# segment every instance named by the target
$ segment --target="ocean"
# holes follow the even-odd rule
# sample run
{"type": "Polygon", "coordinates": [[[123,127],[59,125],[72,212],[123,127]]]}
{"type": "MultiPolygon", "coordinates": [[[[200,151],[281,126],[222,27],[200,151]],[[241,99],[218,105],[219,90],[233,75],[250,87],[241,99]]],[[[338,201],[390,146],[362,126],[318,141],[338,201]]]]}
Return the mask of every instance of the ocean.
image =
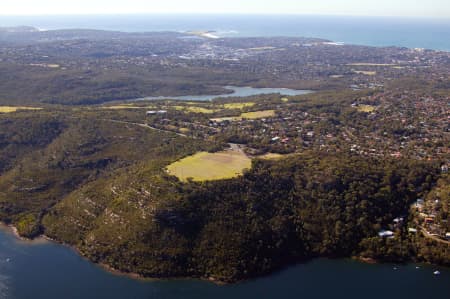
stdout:
{"type": "Polygon", "coordinates": [[[44,30],[77,28],[111,30],[130,32],[170,31],[210,30],[223,37],[265,37],[269,36],[310,37],[325,38],[336,42],[372,46],[395,46],[413,48],[421,48],[450,51],[450,19],[408,18],[380,17],[319,16],[304,15],[165,15],[105,15],[71,16],[0,16],[0,26],[16,26],[23,25],[34,26],[44,30]]]}

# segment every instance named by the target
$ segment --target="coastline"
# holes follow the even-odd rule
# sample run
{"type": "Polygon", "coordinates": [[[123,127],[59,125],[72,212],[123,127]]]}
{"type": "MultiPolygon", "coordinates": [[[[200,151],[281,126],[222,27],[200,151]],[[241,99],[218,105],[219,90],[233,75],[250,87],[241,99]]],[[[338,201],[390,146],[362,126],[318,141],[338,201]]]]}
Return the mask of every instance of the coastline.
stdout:
{"type": "MultiPolygon", "coordinates": [[[[74,251],[79,257],[88,262],[113,275],[125,277],[143,282],[160,281],[170,281],[177,280],[179,281],[194,280],[209,282],[220,286],[239,283],[260,277],[264,277],[303,262],[295,262],[279,267],[268,273],[267,273],[233,281],[229,281],[219,280],[213,277],[183,276],[179,277],[175,276],[171,277],[149,277],[133,272],[127,272],[119,270],[103,262],[94,262],[87,257],[75,246],[51,238],[44,234],[32,239],[27,238],[20,235],[17,228],[13,225],[0,222],[0,229],[10,234],[20,242],[23,242],[30,246],[35,245],[39,245],[51,243],[62,246],[74,251]]],[[[391,261],[386,263],[382,260],[355,255],[347,258],[347,259],[370,265],[375,265],[395,263],[391,261]]],[[[405,264],[414,264],[444,267],[446,266],[434,264],[427,262],[418,262],[412,259],[405,264]]],[[[313,260],[314,258],[308,259],[309,260],[313,260]]],[[[404,261],[398,263],[405,263],[404,261]]]]}
{"type": "Polygon", "coordinates": [[[78,248],[73,245],[68,244],[51,238],[44,234],[40,235],[33,239],[27,238],[20,235],[17,228],[14,225],[5,223],[0,221],[0,229],[10,234],[19,241],[28,244],[28,245],[52,243],[62,246],[74,251],[77,255],[86,261],[94,265],[111,274],[128,278],[141,281],[158,281],[181,280],[197,280],[209,282],[213,283],[217,285],[224,285],[229,284],[223,281],[217,280],[212,277],[207,278],[197,277],[147,277],[137,273],[133,272],[125,272],[117,269],[107,264],[102,262],[98,263],[94,262],[85,256],[78,248]]]}
{"type": "Polygon", "coordinates": [[[377,260],[373,258],[360,256],[353,256],[352,259],[363,263],[370,264],[380,264],[380,261],[377,260]]]}
{"type": "Polygon", "coordinates": [[[430,40],[429,36],[445,36],[450,27],[448,20],[444,18],[431,19],[423,18],[379,17],[368,17],[364,18],[347,16],[304,15],[300,18],[295,15],[283,16],[283,23],[278,26],[263,26],[264,30],[259,29],[255,30],[250,24],[256,25],[268,22],[268,15],[250,15],[244,14],[230,15],[212,14],[214,19],[207,15],[186,14],[181,16],[176,14],[155,15],[151,14],[109,16],[99,14],[95,19],[95,23],[89,18],[78,15],[67,15],[62,24],[59,16],[41,16],[37,15],[23,16],[1,16],[4,26],[11,27],[23,25],[30,25],[42,30],[52,30],[86,28],[127,32],[162,32],[166,31],[179,32],[195,31],[205,32],[214,31],[219,38],[239,37],[254,37],[277,36],[296,37],[300,36],[321,37],[333,40],[339,40],[349,44],[382,47],[395,46],[413,48],[428,48],[439,51],[450,52],[450,45],[449,41],[430,40]],[[349,31],[346,26],[349,22],[353,22],[359,27],[349,31]],[[385,29],[390,29],[390,34],[383,34],[385,29]],[[391,42],[398,39],[397,43],[391,42]],[[167,26],[167,20],[171,22],[167,26]]]}

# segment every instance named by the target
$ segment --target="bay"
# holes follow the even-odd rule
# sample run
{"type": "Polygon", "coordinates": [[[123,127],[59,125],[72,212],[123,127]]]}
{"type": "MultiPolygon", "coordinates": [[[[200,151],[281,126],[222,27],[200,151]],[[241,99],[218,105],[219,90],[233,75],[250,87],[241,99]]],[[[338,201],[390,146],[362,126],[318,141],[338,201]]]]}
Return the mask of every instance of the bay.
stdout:
{"type": "Polygon", "coordinates": [[[277,272],[269,276],[231,285],[217,285],[210,282],[189,279],[179,280],[138,280],[108,272],[81,257],[71,248],[41,239],[36,241],[23,241],[16,238],[9,229],[3,227],[0,231],[0,298],[17,299],[32,299],[74,298],[95,299],[106,298],[110,299],[129,298],[141,299],[180,298],[298,298],[310,299],[315,298],[343,298],[347,299],[396,298],[420,299],[427,298],[444,298],[450,291],[450,269],[423,265],[364,264],[353,260],[343,259],[338,260],[318,259],[277,272]],[[437,270],[441,271],[440,276],[432,273],[437,270]]]}

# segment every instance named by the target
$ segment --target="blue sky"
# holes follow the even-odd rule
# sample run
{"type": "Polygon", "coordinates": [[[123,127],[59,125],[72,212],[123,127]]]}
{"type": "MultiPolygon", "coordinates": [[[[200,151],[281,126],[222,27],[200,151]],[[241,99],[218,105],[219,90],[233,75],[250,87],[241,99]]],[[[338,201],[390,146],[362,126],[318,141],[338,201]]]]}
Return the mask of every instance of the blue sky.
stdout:
{"type": "Polygon", "coordinates": [[[152,13],[243,13],[266,14],[307,14],[340,15],[385,16],[428,17],[450,18],[450,0],[224,0],[218,1],[212,0],[95,0],[1,0],[0,15],[24,15],[47,14],[101,14],[152,13]]]}

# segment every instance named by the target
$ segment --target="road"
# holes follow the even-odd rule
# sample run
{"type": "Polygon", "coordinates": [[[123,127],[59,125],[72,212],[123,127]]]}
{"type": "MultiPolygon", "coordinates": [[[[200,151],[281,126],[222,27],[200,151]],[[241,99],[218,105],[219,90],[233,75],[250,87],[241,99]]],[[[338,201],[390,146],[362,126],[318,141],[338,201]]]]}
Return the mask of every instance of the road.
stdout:
{"type": "Polygon", "coordinates": [[[149,129],[161,132],[169,133],[174,134],[181,137],[190,138],[192,138],[184,134],[167,130],[160,129],[150,126],[147,124],[143,123],[139,123],[123,121],[110,119],[101,119],[99,120],[106,121],[117,123],[126,124],[138,126],[149,129]]]}
{"type": "Polygon", "coordinates": [[[435,240],[435,241],[449,245],[450,245],[450,241],[447,241],[439,238],[435,236],[429,234],[425,229],[426,228],[421,227],[421,231],[424,236],[431,239],[435,240]]]}

